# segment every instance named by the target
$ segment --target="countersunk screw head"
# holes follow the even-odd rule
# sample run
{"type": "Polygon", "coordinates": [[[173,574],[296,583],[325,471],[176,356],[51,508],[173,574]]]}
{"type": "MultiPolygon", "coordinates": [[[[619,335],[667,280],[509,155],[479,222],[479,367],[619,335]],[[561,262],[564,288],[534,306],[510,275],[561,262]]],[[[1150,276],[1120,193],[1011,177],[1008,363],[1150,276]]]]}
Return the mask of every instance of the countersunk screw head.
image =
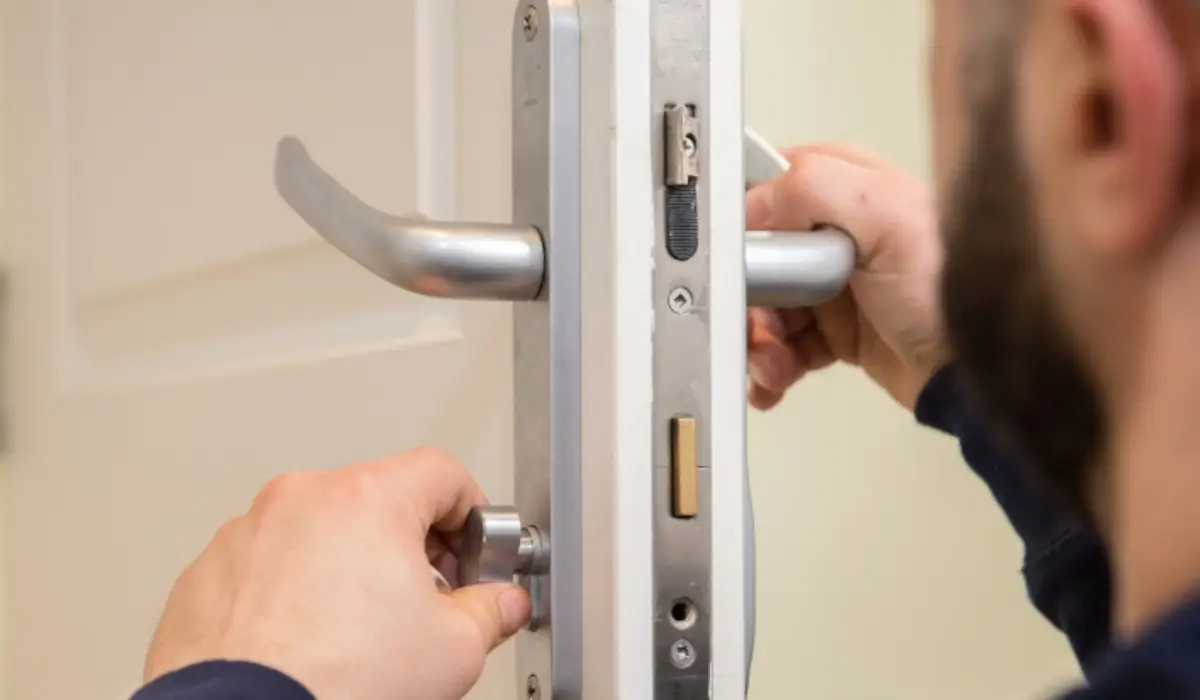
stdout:
{"type": "Polygon", "coordinates": [[[694,301],[692,293],[685,287],[676,287],[669,292],[668,299],[668,303],[671,310],[678,314],[688,314],[692,309],[694,301]]]}
{"type": "Polygon", "coordinates": [[[670,658],[673,665],[680,669],[687,669],[696,661],[696,654],[694,646],[687,639],[680,639],[673,643],[670,650],[670,658]]]}
{"type": "Polygon", "coordinates": [[[527,41],[531,41],[536,37],[538,30],[538,15],[535,7],[531,5],[525,9],[522,22],[523,34],[527,41]]]}

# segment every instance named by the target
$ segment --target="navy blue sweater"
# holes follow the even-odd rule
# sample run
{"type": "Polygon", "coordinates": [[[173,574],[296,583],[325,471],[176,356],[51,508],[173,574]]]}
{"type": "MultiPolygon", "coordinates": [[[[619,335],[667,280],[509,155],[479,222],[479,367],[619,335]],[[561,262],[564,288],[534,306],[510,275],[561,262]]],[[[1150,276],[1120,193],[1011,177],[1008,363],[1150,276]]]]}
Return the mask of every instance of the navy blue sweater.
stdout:
{"type": "MultiPolygon", "coordinates": [[[[1073,522],[1029,484],[1013,459],[993,441],[959,392],[953,367],[939,371],[922,393],[915,412],[920,423],[957,437],[967,464],[987,485],[1025,545],[1023,572],[1031,601],[1046,618],[1066,635],[1090,684],[1065,696],[1060,700],[1200,700],[1200,590],[1194,603],[1183,606],[1132,646],[1118,648],[1111,644],[1111,574],[1106,552],[1095,533],[1073,522]]],[[[209,661],[163,677],[140,690],[132,700],[316,700],[301,685],[275,670],[252,664],[228,661],[209,661]]]]}

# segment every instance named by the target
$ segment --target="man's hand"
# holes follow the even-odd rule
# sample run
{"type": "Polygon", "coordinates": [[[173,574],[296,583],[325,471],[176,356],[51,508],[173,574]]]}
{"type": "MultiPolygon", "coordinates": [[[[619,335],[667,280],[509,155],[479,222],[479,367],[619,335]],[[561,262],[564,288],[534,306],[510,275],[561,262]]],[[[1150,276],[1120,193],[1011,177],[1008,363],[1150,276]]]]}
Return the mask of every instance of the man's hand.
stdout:
{"type": "Polygon", "coordinates": [[[942,246],[938,236],[936,210],[928,190],[917,180],[875,157],[845,146],[821,145],[784,151],[791,165],[788,175],[750,190],[747,197],[746,226],[753,230],[802,231],[828,224],[849,232],[857,245],[857,268],[846,291],[832,301],[808,310],[750,309],[748,327],[748,357],[751,376],[750,404],[765,411],[777,405],[786,391],[806,374],[840,361],[859,366],[905,407],[911,408],[924,384],[946,359],[937,298],[938,279],[942,262],[942,246]]]}
{"type": "Polygon", "coordinates": [[[436,450],[422,450],[329,472],[288,474],[274,480],[258,495],[248,514],[227,523],[177,581],[149,651],[144,671],[146,681],[205,659],[249,660],[289,674],[322,700],[459,699],[478,681],[488,652],[522,627],[529,613],[529,600],[521,587],[505,584],[466,587],[449,594],[439,592],[430,570],[430,562],[453,567],[446,543],[463,523],[470,508],[486,501],[470,474],[452,458],[436,450]]]}

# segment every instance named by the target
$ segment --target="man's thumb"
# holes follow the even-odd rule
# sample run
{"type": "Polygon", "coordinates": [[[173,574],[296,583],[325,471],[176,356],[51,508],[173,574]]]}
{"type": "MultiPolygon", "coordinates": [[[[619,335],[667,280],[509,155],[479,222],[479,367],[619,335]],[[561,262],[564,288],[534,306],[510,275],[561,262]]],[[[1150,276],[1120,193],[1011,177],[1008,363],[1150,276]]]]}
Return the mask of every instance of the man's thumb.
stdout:
{"type": "Polygon", "coordinates": [[[451,596],[460,609],[473,619],[487,642],[490,651],[524,627],[529,618],[531,607],[528,595],[524,588],[514,584],[495,583],[469,586],[454,591],[451,596]]]}

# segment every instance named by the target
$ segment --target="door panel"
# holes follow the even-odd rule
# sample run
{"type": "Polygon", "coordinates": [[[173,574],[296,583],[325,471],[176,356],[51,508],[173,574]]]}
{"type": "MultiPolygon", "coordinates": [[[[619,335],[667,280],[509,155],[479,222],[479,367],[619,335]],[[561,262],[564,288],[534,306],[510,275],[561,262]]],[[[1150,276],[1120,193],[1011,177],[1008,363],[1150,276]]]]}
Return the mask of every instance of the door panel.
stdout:
{"type": "MultiPolygon", "coordinates": [[[[13,589],[11,697],[22,700],[124,697],[138,684],[143,651],[173,578],[207,541],[221,520],[242,511],[265,480],[285,469],[326,467],[430,443],[450,449],[467,463],[493,499],[511,498],[511,343],[508,305],[431,300],[405,293],[371,277],[327,246],[275,195],[272,180],[273,149],[279,136],[295,132],[348,187],[382,209],[430,216],[505,221],[509,212],[509,3],[486,0],[284,0],[165,3],[148,0],[8,0],[5,43],[9,176],[18,373],[15,451],[11,477],[13,589]]],[[[477,695],[494,696],[512,688],[511,655],[496,656],[477,695]]]]}

